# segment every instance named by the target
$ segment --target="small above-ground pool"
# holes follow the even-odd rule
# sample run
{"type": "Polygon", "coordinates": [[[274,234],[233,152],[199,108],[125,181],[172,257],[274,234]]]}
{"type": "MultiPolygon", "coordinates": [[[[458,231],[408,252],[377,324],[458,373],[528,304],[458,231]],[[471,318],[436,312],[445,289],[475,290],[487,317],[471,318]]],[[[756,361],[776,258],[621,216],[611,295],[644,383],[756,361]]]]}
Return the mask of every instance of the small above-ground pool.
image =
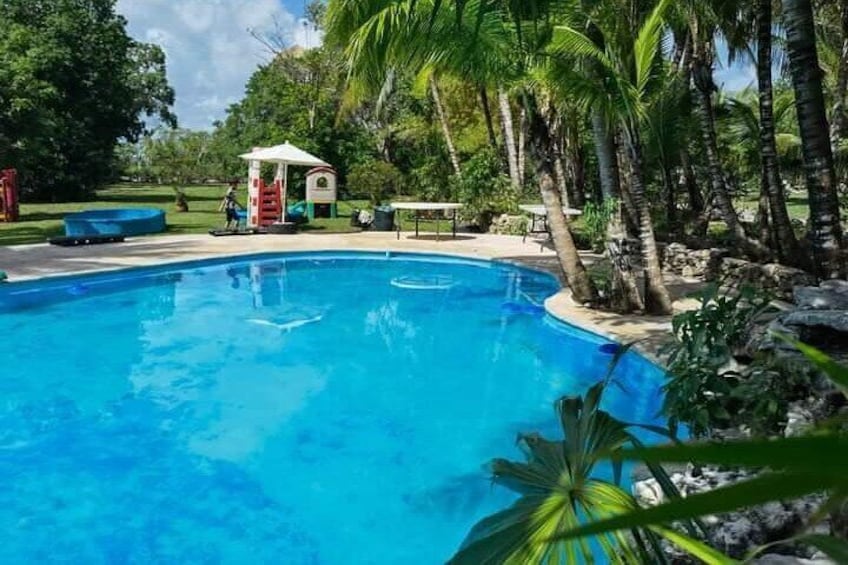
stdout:
{"type": "MultiPolygon", "coordinates": [[[[0,334],[15,337],[0,342],[0,563],[283,563],[287,565],[427,565],[447,562],[480,520],[512,505],[515,495],[493,484],[484,464],[495,458],[523,459],[514,441],[518,433],[539,432],[550,440],[563,438],[553,405],[560,396],[581,394],[608,375],[610,342],[547,317],[540,305],[560,288],[553,276],[509,265],[428,255],[326,252],[244,257],[0,285],[0,334]]],[[[632,351],[623,353],[603,398],[603,408],[624,421],[661,425],[663,372],[632,351]]],[[[613,465],[599,462],[596,476],[614,477],[613,465]]],[[[633,430],[646,442],[658,438],[646,431],[633,430]]]]}
{"type": "Polygon", "coordinates": [[[70,214],[64,218],[66,236],[107,235],[116,235],[131,236],[158,233],[165,231],[166,227],[165,214],[164,210],[153,208],[135,208],[133,209],[113,209],[91,210],[70,214]]]}

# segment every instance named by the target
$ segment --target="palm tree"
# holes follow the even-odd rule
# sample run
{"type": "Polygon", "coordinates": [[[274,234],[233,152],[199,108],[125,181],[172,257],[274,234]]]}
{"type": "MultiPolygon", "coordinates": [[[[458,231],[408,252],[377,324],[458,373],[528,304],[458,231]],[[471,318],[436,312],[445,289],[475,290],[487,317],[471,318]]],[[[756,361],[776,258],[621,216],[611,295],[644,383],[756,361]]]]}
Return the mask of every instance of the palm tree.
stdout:
{"type": "Polygon", "coordinates": [[[626,154],[630,169],[630,196],[639,217],[639,232],[646,283],[644,302],[646,311],[651,313],[668,314],[672,312],[672,301],[663,280],[649,203],[645,191],[644,153],[640,129],[644,123],[648,94],[657,77],[656,66],[664,29],[663,14],[670,4],[670,0],[661,0],[643,23],[635,38],[622,39],[620,34],[611,33],[607,35],[606,49],[600,50],[594,41],[579,31],[567,25],[555,26],[552,52],[569,60],[586,59],[603,69],[605,81],[600,82],[584,78],[577,73],[567,73],[568,64],[557,67],[562,74],[560,81],[575,90],[581,90],[589,103],[604,107],[607,114],[619,121],[623,134],[626,154]]]}
{"type": "Polygon", "coordinates": [[[771,225],[777,245],[778,257],[786,263],[801,266],[805,265],[804,256],[791,224],[786,206],[779,166],[775,133],[774,100],[772,84],[772,0],[757,0],[757,71],[759,99],[759,132],[763,186],[767,195],[769,205],[771,225]]]}
{"type": "MultiPolygon", "coordinates": [[[[367,3],[356,0],[331,0],[328,6],[327,31],[329,41],[343,46],[349,62],[352,88],[361,88],[360,84],[384,76],[390,68],[399,67],[420,75],[427,73],[440,72],[473,78],[480,82],[502,84],[520,79],[509,15],[488,2],[472,1],[456,5],[433,0],[373,0],[367,3]]],[[[576,300],[581,303],[594,303],[597,297],[597,292],[579,256],[563,212],[550,159],[552,153],[549,139],[535,143],[547,156],[536,163],[541,193],[546,206],[550,230],[564,276],[576,300]]],[[[499,90],[501,107],[510,105],[506,91],[499,90]]],[[[537,135],[550,135],[545,123],[535,129],[537,135]]],[[[504,144],[509,148],[516,146],[507,139],[504,144]]]]}
{"type": "Polygon", "coordinates": [[[739,219],[732,201],[718,147],[716,130],[715,111],[713,103],[713,94],[717,89],[713,76],[713,71],[715,55],[716,15],[710,11],[712,6],[698,4],[688,15],[688,23],[693,44],[692,55],[692,75],[695,99],[695,110],[700,120],[702,141],[707,159],[712,195],[731,236],[744,251],[754,257],[763,257],[768,255],[768,250],[758,242],[748,237],[739,219]]]}
{"type": "Polygon", "coordinates": [[[783,0],[783,22],[787,37],[787,51],[796,100],[796,108],[802,143],[810,209],[810,228],[815,270],[822,278],[839,278],[844,272],[844,265],[842,247],[842,232],[833,157],[822,84],[822,74],[819,65],[811,0],[783,0]]]}

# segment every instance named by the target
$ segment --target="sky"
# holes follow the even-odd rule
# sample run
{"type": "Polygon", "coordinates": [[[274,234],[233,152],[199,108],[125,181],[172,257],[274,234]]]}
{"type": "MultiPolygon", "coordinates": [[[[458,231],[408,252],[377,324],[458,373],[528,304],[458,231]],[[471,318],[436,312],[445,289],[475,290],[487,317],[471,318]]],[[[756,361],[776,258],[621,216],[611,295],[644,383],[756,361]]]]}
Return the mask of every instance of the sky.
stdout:
{"type": "MultiPolygon", "coordinates": [[[[242,98],[246,82],[257,66],[270,60],[270,52],[250,34],[251,29],[261,36],[279,30],[288,43],[314,47],[320,40],[318,34],[303,25],[304,0],[118,0],[117,9],[127,18],[129,33],[138,40],[160,44],[166,51],[169,81],[176,91],[176,111],[181,127],[192,129],[211,129],[213,122],[224,118],[227,107],[242,98]]],[[[753,67],[749,64],[738,64],[734,68],[717,69],[716,82],[729,90],[739,90],[751,84],[755,76],[753,67]]]]}
{"type": "Polygon", "coordinates": [[[261,35],[279,30],[288,43],[311,46],[321,40],[316,33],[303,26],[304,1],[297,0],[117,0],[117,11],[127,18],[129,35],[140,41],[159,44],[166,51],[168,78],[176,93],[175,110],[181,127],[193,129],[210,129],[214,121],[224,118],[227,106],[242,99],[246,82],[257,66],[270,60],[270,51],[251,35],[250,29],[261,35]]]}

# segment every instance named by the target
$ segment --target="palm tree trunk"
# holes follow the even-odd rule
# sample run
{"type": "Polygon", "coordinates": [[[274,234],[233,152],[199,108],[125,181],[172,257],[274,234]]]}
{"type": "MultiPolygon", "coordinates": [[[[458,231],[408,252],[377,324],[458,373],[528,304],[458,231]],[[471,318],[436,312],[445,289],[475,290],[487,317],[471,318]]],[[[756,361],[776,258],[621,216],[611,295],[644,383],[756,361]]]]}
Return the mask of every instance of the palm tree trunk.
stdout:
{"type": "Polygon", "coordinates": [[[801,136],[805,171],[809,195],[811,234],[815,267],[816,272],[823,278],[838,278],[844,271],[842,252],[842,233],[834,164],[822,86],[811,0],[783,0],[783,19],[787,37],[787,50],[796,100],[796,108],[801,136]]]}
{"type": "Polygon", "coordinates": [[[848,134],[848,110],[846,106],[848,102],[848,0],[840,0],[840,9],[842,44],[838,68],[833,116],[832,146],[834,152],[838,152],[838,147],[843,138],[848,134]]]}
{"type": "Polygon", "coordinates": [[[771,225],[777,244],[778,257],[785,263],[802,266],[803,254],[791,224],[785,202],[777,155],[773,109],[772,70],[772,0],[758,0],[757,24],[758,44],[758,56],[757,67],[759,98],[760,132],[760,146],[764,186],[770,210],[771,225]]]}
{"type": "Polygon", "coordinates": [[[699,187],[697,181],[691,162],[691,158],[687,147],[680,150],[680,160],[689,199],[689,206],[692,216],[696,218],[702,214],[705,206],[703,196],[699,187]]]}
{"type": "Polygon", "coordinates": [[[542,199],[546,209],[548,226],[558,259],[567,283],[572,292],[574,300],[583,304],[594,304],[598,297],[597,291],[588,274],[581,260],[572,236],[568,222],[562,210],[562,201],[554,179],[554,167],[552,159],[551,133],[543,116],[537,111],[532,111],[529,116],[530,146],[534,159],[542,199]]]}
{"type": "Polygon", "coordinates": [[[673,234],[677,232],[678,225],[677,216],[677,199],[676,182],[670,168],[662,163],[662,176],[666,194],[666,216],[669,232],[673,234]]]}
{"type": "Polygon", "coordinates": [[[602,195],[604,199],[620,198],[621,190],[620,174],[617,157],[617,150],[615,140],[603,115],[600,111],[594,110],[591,116],[596,155],[597,157],[602,195]]]}
{"type": "Polygon", "coordinates": [[[699,72],[696,72],[695,89],[697,102],[696,107],[701,123],[701,131],[706,153],[713,196],[732,237],[748,255],[758,258],[768,255],[767,250],[754,240],[748,237],[740,223],[732,202],[727,186],[723,168],[718,152],[714,113],[712,105],[711,93],[714,87],[711,68],[707,66],[700,66],[699,72]],[[701,75],[702,79],[698,80],[697,75],[701,75]]]}
{"type": "Polygon", "coordinates": [[[580,144],[579,133],[576,124],[570,122],[565,124],[565,133],[564,137],[566,162],[571,182],[571,189],[570,202],[577,208],[582,208],[585,204],[586,185],[585,162],[582,145],[580,144]]]}
{"type": "Polygon", "coordinates": [[[635,311],[643,311],[646,307],[640,294],[631,259],[632,255],[627,235],[622,221],[623,213],[622,206],[620,202],[617,210],[607,226],[606,241],[606,249],[612,268],[612,279],[610,301],[610,307],[615,311],[621,313],[629,313],[635,311]]]}
{"type": "Polygon", "coordinates": [[[770,205],[769,198],[769,190],[767,178],[764,174],[761,180],[761,188],[758,202],[757,221],[759,229],[759,239],[762,245],[767,246],[780,247],[776,240],[776,232],[772,229],[769,209],[770,205]]]}
{"type": "Polygon", "coordinates": [[[671,314],[673,310],[671,298],[663,280],[658,251],[651,218],[650,208],[645,193],[643,177],[643,159],[641,143],[636,126],[629,125],[626,129],[626,145],[631,173],[631,197],[639,215],[640,233],[640,238],[645,275],[645,295],[644,300],[646,312],[653,314],[671,314]]]}
{"type": "Polygon", "coordinates": [[[498,148],[497,136],[494,127],[494,122],[489,102],[486,86],[481,84],[479,88],[479,93],[481,105],[483,112],[490,144],[496,152],[498,148]]]}
{"type": "Polygon", "coordinates": [[[526,174],[526,153],[527,135],[528,123],[526,110],[523,106],[520,111],[519,122],[519,134],[517,146],[517,158],[518,174],[521,187],[524,185],[526,174]]]}
{"type": "Polygon", "coordinates": [[[509,173],[513,186],[519,189],[522,185],[518,167],[518,158],[516,150],[516,145],[514,125],[512,110],[509,98],[505,90],[499,86],[498,91],[499,110],[501,115],[501,120],[503,131],[509,173]]]}
{"type": "Polygon", "coordinates": [[[568,178],[564,164],[563,143],[561,136],[554,139],[553,146],[553,150],[554,154],[553,158],[557,184],[562,200],[563,206],[567,207],[571,207],[571,200],[569,192],[569,187],[568,178]]]}
{"type": "Polygon", "coordinates": [[[434,75],[431,75],[429,81],[430,90],[441,126],[450,158],[455,174],[461,174],[461,169],[457,151],[454,143],[446,113],[443,105],[437,83],[434,75]]]}

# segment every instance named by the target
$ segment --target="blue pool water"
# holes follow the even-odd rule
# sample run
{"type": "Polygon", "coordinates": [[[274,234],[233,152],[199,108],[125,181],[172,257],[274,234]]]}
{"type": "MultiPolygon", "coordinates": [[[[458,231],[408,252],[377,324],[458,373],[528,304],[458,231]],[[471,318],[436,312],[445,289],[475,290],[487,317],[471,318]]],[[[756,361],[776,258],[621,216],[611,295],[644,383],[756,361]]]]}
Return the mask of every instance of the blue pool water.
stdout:
{"type": "MultiPolygon", "coordinates": [[[[214,262],[0,287],[0,478],[0,562],[137,563],[427,564],[444,562],[457,549],[474,522],[512,502],[510,493],[490,485],[483,464],[495,457],[520,457],[514,443],[517,432],[538,431],[559,438],[551,404],[561,395],[581,393],[604,376],[610,354],[600,349],[605,340],[548,319],[538,305],[558,288],[552,276],[504,265],[434,257],[327,253],[251,258],[229,263],[214,262]]],[[[627,421],[653,422],[660,405],[661,372],[636,355],[627,353],[605,398],[606,408],[627,421]]]]}

